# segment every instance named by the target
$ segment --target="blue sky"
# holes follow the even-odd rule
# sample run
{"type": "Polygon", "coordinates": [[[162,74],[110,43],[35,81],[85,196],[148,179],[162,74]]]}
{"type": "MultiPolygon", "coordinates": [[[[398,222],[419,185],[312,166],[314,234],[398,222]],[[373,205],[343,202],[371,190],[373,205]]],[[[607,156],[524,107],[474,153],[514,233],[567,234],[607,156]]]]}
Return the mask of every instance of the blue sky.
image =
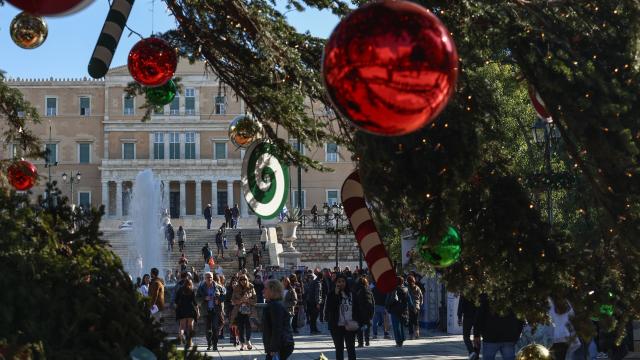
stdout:
{"type": "MultiPolygon", "coordinates": [[[[20,11],[8,4],[0,8],[0,68],[12,77],[47,78],[52,76],[58,78],[79,78],[87,76],[87,65],[107,14],[109,7],[107,0],[96,0],[92,5],[77,13],[64,17],[53,17],[45,19],[49,26],[49,34],[45,43],[35,50],[24,50],[12,43],[8,30],[10,22],[20,11]]],[[[302,13],[292,11],[287,13],[290,23],[300,31],[310,31],[313,35],[327,38],[339,20],[328,11],[308,10],[302,13]]],[[[148,37],[152,30],[152,0],[136,0],[128,24],[134,30],[148,37]]],[[[176,27],[175,20],[167,11],[163,1],[155,0],[154,31],[159,32],[176,27]]],[[[128,37],[129,33],[126,28],[111,66],[113,67],[126,64],[126,58],[130,49],[139,38],[135,35],[128,37]]]]}

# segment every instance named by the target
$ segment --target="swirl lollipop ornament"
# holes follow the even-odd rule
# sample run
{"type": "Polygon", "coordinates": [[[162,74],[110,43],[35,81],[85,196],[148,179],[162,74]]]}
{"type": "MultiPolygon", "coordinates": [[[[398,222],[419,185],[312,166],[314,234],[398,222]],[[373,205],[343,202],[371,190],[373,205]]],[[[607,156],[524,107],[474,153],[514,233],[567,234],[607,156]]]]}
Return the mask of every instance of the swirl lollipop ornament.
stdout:
{"type": "Polygon", "coordinates": [[[282,209],[288,197],[289,181],[289,173],[288,168],[275,154],[275,148],[273,144],[262,141],[263,142],[256,141],[247,150],[242,168],[242,187],[245,200],[251,209],[260,217],[264,219],[271,219],[277,216],[282,209]]]}

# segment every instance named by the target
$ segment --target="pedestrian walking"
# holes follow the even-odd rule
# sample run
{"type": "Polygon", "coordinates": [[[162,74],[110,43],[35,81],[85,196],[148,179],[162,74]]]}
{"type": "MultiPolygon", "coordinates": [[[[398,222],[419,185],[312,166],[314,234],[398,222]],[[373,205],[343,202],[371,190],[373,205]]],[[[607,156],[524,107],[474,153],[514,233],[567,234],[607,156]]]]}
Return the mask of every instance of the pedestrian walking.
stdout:
{"type": "Polygon", "coordinates": [[[283,302],[284,289],[282,283],[275,279],[271,279],[266,284],[264,291],[264,296],[267,302],[267,305],[263,313],[263,342],[265,351],[267,355],[265,360],[271,360],[275,358],[281,360],[285,360],[293,353],[294,347],[294,341],[290,321],[290,314],[283,302]]]}
{"type": "Polygon", "coordinates": [[[238,285],[234,288],[232,302],[234,305],[233,312],[231,316],[232,320],[237,326],[239,330],[240,342],[241,346],[240,351],[247,349],[251,350],[253,347],[251,343],[251,329],[250,318],[253,313],[256,304],[257,298],[253,285],[249,281],[247,275],[243,274],[238,277],[238,285]]]}
{"type": "Polygon", "coordinates": [[[160,313],[164,308],[164,293],[165,285],[163,280],[159,276],[159,270],[156,268],[151,268],[151,281],[149,285],[149,307],[152,313],[152,318],[156,321],[160,321],[160,313]]]}
{"type": "Polygon", "coordinates": [[[179,226],[179,228],[176,235],[178,239],[179,249],[180,252],[183,252],[186,240],[186,232],[183,227],[184,226],[179,226]]]}
{"type": "Polygon", "coordinates": [[[187,278],[182,286],[178,290],[175,298],[176,314],[176,318],[179,322],[179,329],[178,340],[181,345],[185,340],[187,348],[192,346],[192,339],[194,335],[194,323],[199,317],[199,311],[197,305],[193,288],[193,283],[191,279],[187,278]]]}
{"type": "Polygon", "coordinates": [[[218,339],[218,335],[223,322],[223,309],[222,305],[224,300],[224,292],[222,287],[214,281],[213,274],[207,271],[204,275],[204,281],[199,287],[197,291],[196,297],[198,301],[206,311],[206,324],[207,350],[217,351],[218,339]]]}
{"type": "Polygon", "coordinates": [[[246,250],[244,246],[244,243],[240,243],[239,248],[238,246],[237,254],[238,260],[239,270],[245,269],[246,265],[246,250]]]}
{"type": "Polygon", "coordinates": [[[423,295],[422,291],[417,284],[416,280],[413,274],[407,277],[409,301],[408,314],[409,316],[408,320],[409,334],[411,340],[419,338],[419,324],[418,319],[420,314],[421,306],[423,302],[423,295]]]}
{"type": "Polygon", "coordinates": [[[397,277],[398,284],[396,288],[387,296],[386,307],[391,316],[391,319],[395,342],[397,347],[402,347],[405,340],[406,340],[405,333],[405,327],[408,323],[408,307],[409,297],[408,290],[404,285],[404,279],[400,276],[397,277]]]}
{"type": "Polygon", "coordinates": [[[318,209],[316,204],[314,204],[310,211],[312,216],[312,220],[314,224],[317,224],[318,218],[318,209]]]}
{"type": "Polygon", "coordinates": [[[235,243],[237,248],[239,248],[241,243],[243,243],[242,234],[242,232],[240,231],[236,234],[235,239],[235,243]]]}
{"type": "Polygon", "coordinates": [[[478,360],[480,353],[480,348],[475,346],[471,339],[471,331],[474,326],[477,310],[477,306],[462,295],[460,295],[457,311],[458,323],[462,327],[463,333],[463,340],[468,351],[470,360],[478,360]]]}
{"type": "Polygon", "coordinates": [[[327,295],[326,314],[328,325],[334,344],[336,352],[336,360],[344,360],[344,349],[346,347],[349,360],[356,360],[355,342],[356,334],[360,326],[360,321],[358,321],[359,310],[356,308],[357,304],[354,300],[350,289],[347,285],[347,281],[344,275],[340,274],[336,279],[335,290],[327,295]]]}
{"type": "Polygon", "coordinates": [[[207,264],[209,263],[209,260],[212,256],[212,252],[210,248],[209,247],[209,243],[206,243],[204,247],[203,247],[201,251],[204,259],[204,263],[207,264]]]}
{"type": "Polygon", "coordinates": [[[264,288],[265,290],[265,285],[263,281],[261,276],[256,272],[254,276],[253,286],[257,296],[257,303],[264,303],[265,299],[263,294],[264,288]]]}
{"type": "Polygon", "coordinates": [[[240,213],[240,211],[238,205],[239,204],[235,204],[233,208],[231,210],[232,223],[232,227],[233,229],[237,229],[238,221],[240,213]]]}
{"type": "Polygon", "coordinates": [[[548,300],[550,308],[549,315],[553,329],[553,341],[550,350],[553,358],[558,360],[573,359],[573,354],[580,345],[570,320],[575,314],[573,308],[566,298],[559,296],[554,296],[548,300]]]}
{"type": "Polygon", "coordinates": [[[253,260],[253,267],[254,269],[258,269],[260,266],[260,261],[262,254],[262,253],[257,244],[254,244],[254,245],[251,251],[253,260]]]}
{"type": "Polygon", "coordinates": [[[489,301],[487,295],[481,296],[480,306],[477,312],[474,324],[474,341],[476,348],[480,348],[480,342],[482,342],[482,360],[494,360],[497,353],[501,353],[502,359],[507,360],[515,360],[515,345],[520,337],[524,323],[516,317],[513,311],[506,312],[506,315],[500,315],[491,310],[489,301]]]}
{"type": "Polygon", "coordinates": [[[222,231],[220,228],[216,234],[215,239],[217,250],[217,256],[221,256],[222,259],[224,259],[224,255],[223,236],[222,231]]]}
{"type": "Polygon", "coordinates": [[[304,321],[305,316],[303,310],[304,305],[303,290],[302,284],[298,280],[297,274],[290,274],[289,278],[291,286],[296,293],[296,305],[294,311],[294,315],[292,321],[292,327],[294,334],[298,332],[299,324],[304,321]]]}
{"type": "Polygon", "coordinates": [[[180,258],[178,262],[179,266],[181,272],[186,272],[187,270],[188,260],[186,257],[184,253],[182,253],[180,258]]]}
{"type": "Polygon", "coordinates": [[[357,305],[356,308],[359,312],[358,318],[361,319],[361,325],[357,333],[358,347],[361,348],[364,346],[370,346],[370,339],[372,320],[375,309],[375,302],[372,291],[370,290],[368,281],[366,276],[361,276],[358,281],[358,285],[355,297],[357,305]]]}
{"type": "Polygon", "coordinates": [[[319,316],[322,300],[322,274],[318,274],[313,280],[313,272],[308,277],[308,285],[306,288],[305,295],[306,307],[309,320],[310,332],[312,334],[321,334],[317,326],[317,320],[319,316]]]}
{"type": "Polygon", "coordinates": [[[382,325],[384,339],[390,339],[388,318],[388,314],[386,308],[386,301],[387,295],[383,293],[373,284],[372,292],[374,297],[375,305],[374,312],[374,316],[372,325],[373,329],[373,339],[378,339],[378,327],[382,325]]]}
{"type": "Polygon", "coordinates": [[[230,206],[225,206],[224,210],[225,222],[225,227],[227,228],[231,228],[232,222],[232,216],[231,209],[228,207],[230,206]]]}
{"type": "Polygon", "coordinates": [[[294,288],[292,287],[291,282],[288,277],[283,277],[282,281],[284,289],[284,304],[290,316],[289,321],[291,327],[293,331],[292,322],[293,324],[293,318],[296,312],[296,307],[298,299],[297,298],[297,294],[294,288]]]}
{"type": "Polygon", "coordinates": [[[170,222],[166,225],[165,232],[165,236],[168,246],[168,250],[170,253],[173,249],[175,238],[175,232],[173,227],[170,222]]]}
{"type": "Polygon", "coordinates": [[[207,229],[209,230],[211,226],[212,218],[212,209],[211,204],[207,204],[203,212],[203,214],[206,220],[207,224],[207,229]]]}

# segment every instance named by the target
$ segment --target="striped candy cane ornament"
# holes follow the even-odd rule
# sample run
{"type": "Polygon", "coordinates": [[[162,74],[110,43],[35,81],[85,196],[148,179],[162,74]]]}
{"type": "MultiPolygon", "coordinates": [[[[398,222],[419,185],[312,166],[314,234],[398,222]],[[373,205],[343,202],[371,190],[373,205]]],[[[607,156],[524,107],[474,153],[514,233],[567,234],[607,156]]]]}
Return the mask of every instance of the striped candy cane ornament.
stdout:
{"type": "Polygon", "coordinates": [[[104,77],[109,69],[112,59],[120,39],[135,0],[114,0],[106,19],[101,33],[99,37],[88,66],[88,72],[93,78],[98,79],[104,77]]]}
{"type": "Polygon", "coordinates": [[[342,186],[341,195],[342,201],[345,211],[354,230],[356,239],[364,256],[368,266],[376,282],[376,286],[382,293],[387,293],[393,290],[397,285],[397,279],[395,271],[389,258],[385,247],[381,240],[368,208],[364,199],[364,192],[360,181],[358,172],[356,171],[349,175],[342,186]]]}

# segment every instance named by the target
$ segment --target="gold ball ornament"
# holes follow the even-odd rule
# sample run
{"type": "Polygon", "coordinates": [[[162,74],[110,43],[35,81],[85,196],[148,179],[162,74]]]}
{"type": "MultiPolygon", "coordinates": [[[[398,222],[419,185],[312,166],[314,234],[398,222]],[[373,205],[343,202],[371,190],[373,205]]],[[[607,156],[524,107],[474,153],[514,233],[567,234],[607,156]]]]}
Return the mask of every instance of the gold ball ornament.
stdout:
{"type": "Polygon", "coordinates": [[[35,49],[44,43],[48,35],[48,27],[46,22],[43,17],[32,15],[23,11],[13,19],[10,25],[10,32],[13,42],[20,47],[24,49],[35,49]]]}
{"type": "Polygon", "coordinates": [[[542,345],[538,344],[530,344],[523,347],[516,355],[516,360],[551,360],[552,358],[550,354],[549,350],[542,345]]]}
{"type": "Polygon", "coordinates": [[[263,128],[261,123],[247,115],[241,115],[233,119],[229,127],[229,137],[231,141],[236,147],[247,148],[255,141],[263,137],[263,128]]]}

